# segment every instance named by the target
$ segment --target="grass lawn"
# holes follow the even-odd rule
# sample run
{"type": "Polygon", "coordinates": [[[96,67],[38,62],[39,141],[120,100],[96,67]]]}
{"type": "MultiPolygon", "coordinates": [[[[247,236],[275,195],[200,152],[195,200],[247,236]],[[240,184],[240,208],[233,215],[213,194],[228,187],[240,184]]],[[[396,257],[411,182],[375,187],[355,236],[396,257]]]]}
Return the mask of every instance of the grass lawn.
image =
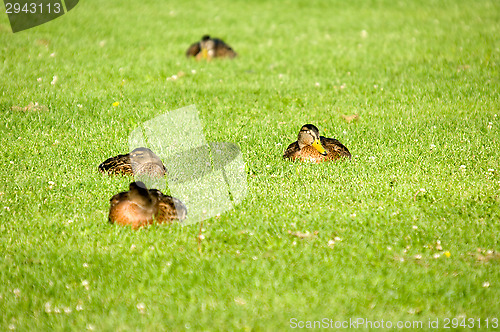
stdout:
{"type": "Polygon", "coordinates": [[[13,34],[6,14],[0,14],[0,296],[0,330],[37,331],[59,330],[132,331],[232,330],[279,331],[326,318],[334,322],[360,318],[381,322],[421,322],[426,329],[431,319],[443,330],[446,319],[474,319],[473,330],[500,321],[500,4],[496,0],[266,1],[84,1],[64,16],[36,28],[13,34]],[[96,166],[110,156],[128,152],[128,134],[142,123],[163,113],[193,104],[198,108],[207,140],[238,143],[246,160],[248,195],[235,209],[204,222],[201,248],[197,242],[199,226],[152,227],[136,231],[107,224],[110,196],[127,189],[131,178],[102,176],[96,166]],[[304,123],[314,123],[325,136],[338,138],[353,154],[351,162],[304,164],[282,161],[282,153],[304,123]],[[240,55],[233,61],[196,62],[183,57],[187,47],[206,33],[225,39],[240,55]],[[347,123],[340,115],[359,114],[359,120],[347,123]],[[181,72],[186,74],[175,80],[167,79],[181,72]]]}

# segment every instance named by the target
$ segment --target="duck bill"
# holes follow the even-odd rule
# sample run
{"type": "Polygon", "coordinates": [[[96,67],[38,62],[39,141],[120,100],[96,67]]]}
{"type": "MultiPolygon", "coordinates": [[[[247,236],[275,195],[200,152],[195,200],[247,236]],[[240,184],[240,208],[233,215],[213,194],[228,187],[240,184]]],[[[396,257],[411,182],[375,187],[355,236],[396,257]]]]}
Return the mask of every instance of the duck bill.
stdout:
{"type": "Polygon", "coordinates": [[[319,139],[316,139],[312,144],[313,147],[321,154],[325,156],[328,154],[322,145],[319,139]]]}
{"type": "Polygon", "coordinates": [[[203,48],[202,51],[202,57],[203,59],[207,59],[208,57],[208,50],[205,48],[203,48]]]}

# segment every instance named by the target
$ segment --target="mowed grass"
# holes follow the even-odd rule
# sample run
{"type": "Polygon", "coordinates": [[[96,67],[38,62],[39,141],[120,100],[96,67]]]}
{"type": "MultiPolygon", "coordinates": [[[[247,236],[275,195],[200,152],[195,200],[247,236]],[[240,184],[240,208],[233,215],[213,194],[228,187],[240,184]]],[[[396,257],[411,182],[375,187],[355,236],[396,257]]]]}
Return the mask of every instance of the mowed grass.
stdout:
{"type": "Polygon", "coordinates": [[[500,242],[500,117],[500,7],[497,1],[168,1],[131,1],[109,2],[85,0],[61,19],[12,35],[6,15],[0,15],[0,312],[0,330],[67,330],[126,331],[139,330],[242,330],[273,331],[291,328],[290,321],[345,320],[362,317],[376,321],[417,321],[440,320],[440,329],[445,318],[500,319],[500,242]],[[128,151],[128,134],[141,123],[165,112],[193,104],[198,108],[208,141],[230,141],[240,145],[247,165],[248,197],[232,210],[203,223],[203,241],[198,246],[199,225],[156,227],[136,231],[107,224],[109,197],[127,188],[131,178],[102,176],[96,166],[110,156],[128,151]],[[316,124],[323,135],[337,138],[351,150],[352,161],[317,165],[285,162],[280,156],[304,123],[316,124]],[[195,62],[184,58],[184,50],[206,33],[223,38],[240,54],[234,61],[195,62]],[[348,124],[340,115],[359,114],[359,120],[348,124]],[[21,110],[32,101],[46,107],[36,110],[21,110]],[[181,71],[186,74],[176,80],[167,80],[181,71]]]}

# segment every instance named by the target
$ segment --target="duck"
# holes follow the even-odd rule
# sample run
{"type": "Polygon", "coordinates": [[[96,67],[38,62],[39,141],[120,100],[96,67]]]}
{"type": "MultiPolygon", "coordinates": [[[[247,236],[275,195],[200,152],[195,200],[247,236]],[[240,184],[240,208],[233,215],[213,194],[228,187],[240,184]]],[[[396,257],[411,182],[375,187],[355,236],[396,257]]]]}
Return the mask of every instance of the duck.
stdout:
{"type": "Polygon", "coordinates": [[[347,148],[336,139],[320,136],[318,128],[312,124],[307,124],[302,126],[299,132],[297,141],[294,142],[288,146],[283,155],[284,159],[314,162],[314,163],[318,163],[326,161],[337,160],[346,158],[351,159],[351,154],[347,148]]]}
{"type": "Polygon", "coordinates": [[[156,189],[147,189],[143,182],[138,181],[130,183],[129,187],[129,191],[119,193],[110,198],[110,207],[108,219],[109,223],[124,226],[129,226],[133,229],[136,229],[154,224],[173,224],[176,220],[181,221],[185,219],[187,215],[187,209],[181,200],[164,194],[160,191],[156,189]]]}
{"type": "Polygon", "coordinates": [[[227,44],[222,40],[218,38],[212,38],[208,35],[204,35],[201,40],[190,45],[186,52],[186,57],[194,57],[198,60],[205,59],[209,61],[213,58],[233,58],[237,56],[237,53],[227,44]]]}
{"type": "Polygon", "coordinates": [[[107,159],[98,166],[99,173],[113,175],[138,175],[145,174],[154,177],[163,177],[166,173],[166,169],[160,158],[155,153],[149,149],[144,147],[139,147],[126,154],[121,154],[107,159]]]}

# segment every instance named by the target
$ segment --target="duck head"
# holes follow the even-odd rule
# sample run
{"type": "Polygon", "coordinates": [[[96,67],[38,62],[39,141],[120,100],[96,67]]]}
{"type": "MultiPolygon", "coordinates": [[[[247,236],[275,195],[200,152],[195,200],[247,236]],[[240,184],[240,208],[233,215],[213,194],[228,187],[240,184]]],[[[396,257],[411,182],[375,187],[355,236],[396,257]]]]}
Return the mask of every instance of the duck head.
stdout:
{"type": "Polygon", "coordinates": [[[317,127],[311,124],[305,124],[301,129],[298,135],[298,140],[299,148],[301,149],[307,146],[311,146],[315,148],[319,153],[326,156],[327,152],[322,145],[320,139],[319,131],[317,127]]]}
{"type": "Polygon", "coordinates": [[[129,188],[129,195],[130,199],[136,202],[136,203],[144,208],[151,208],[157,203],[158,199],[155,195],[151,195],[145,184],[140,181],[130,183],[129,188]]]}
{"type": "Polygon", "coordinates": [[[200,45],[202,56],[203,59],[208,59],[209,55],[212,56],[213,50],[214,46],[214,42],[210,37],[209,35],[204,35],[201,40],[200,45]]]}

